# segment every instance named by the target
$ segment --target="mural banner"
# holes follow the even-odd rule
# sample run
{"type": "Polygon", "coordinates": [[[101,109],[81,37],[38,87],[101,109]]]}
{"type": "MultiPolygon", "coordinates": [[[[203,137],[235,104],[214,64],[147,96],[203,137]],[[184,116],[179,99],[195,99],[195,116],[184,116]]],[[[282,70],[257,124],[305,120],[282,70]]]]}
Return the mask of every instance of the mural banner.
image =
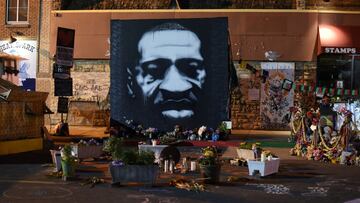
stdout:
{"type": "Polygon", "coordinates": [[[111,118],[118,123],[124,124],[131,120],[146,127],[154,127],[163,130],[173,130],[175,125],[179,124],[184,128],[190,129],[204,125],[215,128],[224,120],[228,120],[228,25],[227,18],[205,18],[201,19],[169,19],[139,20],[112,20],[111,25],[111,65],[111,118]]]}
{"type": "Polygon", "coordinates": [[[8,41],[0,41],[0,52],[4,52],[13,55],[18,56],[22,59],[17,61],[17,68],[20,72],[16,75],[12,74],[7,74],[0,76],[4,79],[11,81],[17,85],[22,86],[24,90],[30,90],[35,91],[36,76],[37,62],[37,41],[33,40],[18,40],[18,41],[11,43],[8,41]]]}
{"type": "Polygon", "coordinates": [[[289,108],[293,106],[294,90],[292,89],[289,91],[283,88],[282,89],[283,81],[286,79],[294,82],[295,63],[291,63],[263,62],[265,63],[261,63],[261,69],[269,72],[269,76],[265,82],[261,84],[261,95],[260,110],[262,122],[262,128],[264,129],[283,130],[287,128],[289,123],[290,115],[289,108]]]}

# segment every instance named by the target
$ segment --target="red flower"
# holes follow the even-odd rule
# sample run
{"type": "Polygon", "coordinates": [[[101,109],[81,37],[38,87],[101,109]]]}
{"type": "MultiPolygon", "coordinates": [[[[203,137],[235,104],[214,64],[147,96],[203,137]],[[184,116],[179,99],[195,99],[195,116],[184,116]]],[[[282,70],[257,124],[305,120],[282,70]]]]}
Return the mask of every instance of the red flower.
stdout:
{"type": "Polygon", "coordinates": [[[306,114],[306,115],[308,118],[312,118],[313,117],[313,113],[310,111],[309,110],[306,114]]]}

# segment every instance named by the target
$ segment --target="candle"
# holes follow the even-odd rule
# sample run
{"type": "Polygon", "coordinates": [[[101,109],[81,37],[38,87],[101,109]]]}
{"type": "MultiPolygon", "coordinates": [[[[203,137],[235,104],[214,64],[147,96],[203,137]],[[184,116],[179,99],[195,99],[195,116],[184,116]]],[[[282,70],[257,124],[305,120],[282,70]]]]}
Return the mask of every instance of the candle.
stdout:
{"type": "Polygon", "coordinates": [[[196,171],[196,161],[191,161],[190,170],[191,171],[196,171]]]}
{"type": "Polygon", "coordinates": [[[152,142],[152,146],[156,146],[157,144],[157,140],[154,140],[153,138],[152,142]]]}
{"type": "Polygon", "coordinates": [[[261,162],[264,162],[266,160],[266,156],[265,153],[261,153],[261,162]]]}
{"type": "Polygon", "coordinates": [[[174,167],[174,161],[171,160],[170,162],[170,166],[169,167],[170,173],[173,173],[174,167]]]}
{"type": "Polygon", "coordinates": [[[187,157],[183,158],[182,163],[182,168],[181,172],[184,173],[186,173],[188,171],[188,167],[187,158],[185,158],[187,157]]]}
{"type": "Polygon", "coordinates": [[[165,160],[164,163],[164,172],[167,173],[168,171],[169,164],[169,160],[165,160]]]}
{"type": "Polygon", "coordinates": [[[270,154],[268,157],[268,161],[271,161],[272,160],[272,156],[270,154]]]}

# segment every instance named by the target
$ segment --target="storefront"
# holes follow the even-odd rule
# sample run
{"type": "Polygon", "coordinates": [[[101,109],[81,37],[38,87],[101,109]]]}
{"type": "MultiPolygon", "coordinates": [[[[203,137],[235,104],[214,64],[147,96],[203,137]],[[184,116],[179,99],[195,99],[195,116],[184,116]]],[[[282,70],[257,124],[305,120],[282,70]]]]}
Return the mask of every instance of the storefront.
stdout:
{"type": "MultiPolygon", "coordinates": [[[[324,93],[331,97],[334,103],[334,110],[340,112],[341,108],[349,109],[354,115],[354,120],[359,127],[359,116],[360,111],[359,94],[360,82],[358,79],[360,76],[360,41],[358,37],[360,33],[360,23],[345,23],[340,20],[350,19],[352,15],[343,16],[343,19],[339,19],[336,15],[327,14],[322,16],[321,17],[319,23],[319,44],[317,64],[317,86],[325,90],[324,93]]],[[[336,120],[336,129],[339,129],[343,120],[344,119],[338,116],[336,120]]]]}
{"type": "MultiPolygon", "coordinates": [[[[51,18],[51,34],[50,52],[55,53],[56,31],[57,27],[76,29],[74,59],[80,63],[97,64],[99,60],[105,62],[109,60],[110,42],[110,21],[116,19],[164,19],[197,18],[228,17],[232,61],[237,63],[236,70],[240,85],[231,96],[231,119],[233,123],[233,128],[242,129],[278,129],[276,130],[287,129],[285,115],[278,119],[279,123],[272,125],[264,124],[264,119],[261,115],[264,108],[261,104],[263,94],[261,89],[270,77],[263,77],[263,70],[267,67],[282,67],[281,63],[286,63],[292,75],[289,79],[297,83],[315,83],[316,78],[317,44],[319,22],[322,15],[328,14],[310,11],[278,12],[273,10],[264,12],[233,10],[202,10],[201,12],[188,10],[184,11],[159,11],[155,12],[141,11],[109,11],[83,12],[70,11],[62,12],[57,10],[51,18]],[[255,72],[247,68],[246,63],[254,68],[255,72]],[[275,61],[271,61],[271,54],[275,55],[275,61]],[[94,20],[88,23],[89,16],[94,20]]],[[[347,14],[332,14],[345,20],[341,23],[356,24],[357,22],[351,21],[347,14]]],[[[84,74],[90,76],[91,74],[76,67],[72,69],[74,76],[84,74]]],[[[290,99],[282,109],[287,109],[293,105],[294,97],[290,99]]],[[[94,74],[94,78],[87,78],[96,84],[99,80],[94,74]]],[[[76,78],[73,83],[82,84],[76,78]]],[[[72,89],[78,91],[78,85],[72,89]]],[[[282,68],[275,68],[281,72],[282,68]]],[[[107,86],[103,83],[99,86],[107,86]]],[[[70,98],[71,101],[77,98],[70,98]]]]}

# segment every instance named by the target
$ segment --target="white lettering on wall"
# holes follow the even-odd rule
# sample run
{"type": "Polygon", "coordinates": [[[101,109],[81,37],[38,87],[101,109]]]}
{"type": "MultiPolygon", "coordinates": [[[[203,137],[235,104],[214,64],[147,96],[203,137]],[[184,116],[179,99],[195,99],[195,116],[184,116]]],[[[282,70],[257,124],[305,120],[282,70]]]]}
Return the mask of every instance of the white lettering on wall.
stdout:
{"type": "Polygon", "coordinates": [[[337,47],[326,47],[325,49],[325,53],[341,54],[353,54],[357,53],[357,49],[355,48],[338,47],[337,47]]]}

